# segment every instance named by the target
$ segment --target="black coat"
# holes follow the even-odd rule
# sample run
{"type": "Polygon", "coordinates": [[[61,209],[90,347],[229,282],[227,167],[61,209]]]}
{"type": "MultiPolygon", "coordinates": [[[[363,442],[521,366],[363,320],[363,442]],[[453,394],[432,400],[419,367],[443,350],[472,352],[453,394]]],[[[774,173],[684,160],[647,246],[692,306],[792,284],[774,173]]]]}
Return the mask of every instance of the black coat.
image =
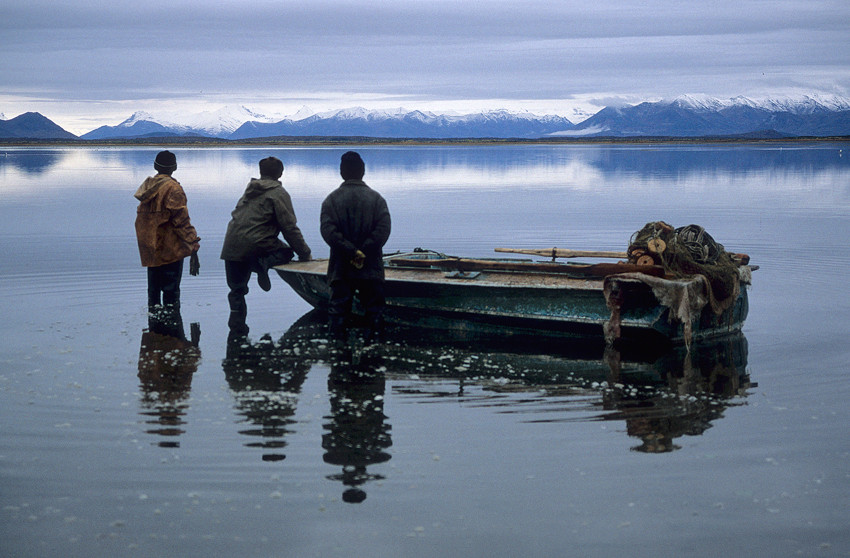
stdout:
{"type": "Polygon", "coordinates": [[[389,237],[391,230],[391,218],[386,202],[380,194],[372,189],[361,180],[346,180],[324,200],[321,210],[321,235],[330,247],[330,259],[328,269],[328,282],[350,279],[384,279],[383,248],[389,237]],[[357,269],[350,262],[358,249],[366,255],[363,269],[357,269]]]}

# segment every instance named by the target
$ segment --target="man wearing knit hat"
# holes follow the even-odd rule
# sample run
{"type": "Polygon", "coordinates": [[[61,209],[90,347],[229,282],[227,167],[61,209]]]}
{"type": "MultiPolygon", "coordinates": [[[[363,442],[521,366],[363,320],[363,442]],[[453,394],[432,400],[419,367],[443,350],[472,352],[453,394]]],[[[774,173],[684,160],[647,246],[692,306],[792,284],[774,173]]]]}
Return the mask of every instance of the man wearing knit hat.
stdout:
{"type": "Polygon", "coordinates": [[[380,194],[368,186],[362,179],[365,173],[365,164],[358,153],[350,151],[341,156],[340,173],[344,182],[325,199],[321,208],[321,235],[330,247],[330,258],[328,268],[328,280],[331,292],[329,308],[329,326],[331,335],[337,336],[343,332],[345,320],[351,313],[353,299],[356,293],[370,326],[370,338],[380,334],[383,326],[384,284],[383,248],[391,233],[391,219],[386,202],[380,194]]]}
{"type": "Polygon", "coordinates": [[[185,257],[191,256],[190,274],[198,275],[197,253],[200,239],[191,223],[187,207],[187,198],[179,182],[171,176],[177,167],[176,156],[169,151],[161,151],[155,158],[154,167],[157,172],[155,176],[146,178],[134,195],[139,201],[135,224],[141,264],[147,268],[148,290],[148,307],[150,312],[154,312],[159,308],[180,312],[180,287],[185,257]]]}
{"type": "Polygon", "coordinates": [[[249,291],[248,284],[252,273],[256,273],[258,285],[265,291],[269,291],[271,287],[268,271],[272,266],[288,263],[296,253],[301,261],[311,260],[311,251],[298,227],[290,195],[283,187],[280,180],[284,170],[283,162],[274,157],[267,157],[259,162],[260,179],[252,178],[232,213],[232,217],[228,225],[220,257],[225,261],[226,280],[230,289],[228,299],[231,311],[228,324],[232,334],[237,335],[247,334],[249,329],[246,323],[247,311],[245,296],[249,291]],[[286,242],[278,238],[281,233],[286,242]]]}

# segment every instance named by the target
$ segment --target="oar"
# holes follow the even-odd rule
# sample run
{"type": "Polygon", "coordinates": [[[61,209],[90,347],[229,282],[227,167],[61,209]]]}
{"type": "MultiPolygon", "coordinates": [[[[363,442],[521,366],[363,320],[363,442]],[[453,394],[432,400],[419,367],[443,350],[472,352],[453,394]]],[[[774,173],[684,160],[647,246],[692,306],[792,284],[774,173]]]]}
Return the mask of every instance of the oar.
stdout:
{"type": "Polygon", "coordinates": [[[624,259],[628,257],[627,253],[623,252],[605,251],[581,251],[555,248],[547,249],[525,249],[503,248],[495,248],[495,252],[516,253],[549,257],[553,259],[560,258],[574,258],[578,257],[599,258],[611,258],[624,259]]]}

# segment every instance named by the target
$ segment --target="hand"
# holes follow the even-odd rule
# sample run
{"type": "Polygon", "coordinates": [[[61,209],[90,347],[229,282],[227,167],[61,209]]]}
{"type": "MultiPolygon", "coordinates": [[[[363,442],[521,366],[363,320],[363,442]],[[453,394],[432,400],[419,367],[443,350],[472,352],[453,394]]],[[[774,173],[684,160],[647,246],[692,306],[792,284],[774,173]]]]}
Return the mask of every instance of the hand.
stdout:
{"type": "Polygon", "coordinates": [[[190,257],[190,261],[189,268],[190,275],[195,276],[199,275],[200,265],[197,251],[193,251],[190,257]]]}
{"type": "Polygon", "coordinates": [[[364,265],[366,256],[362,251],[356,250],[355,254],[353,258],[350,263],[357,269],[362,269],[364,265]]]}

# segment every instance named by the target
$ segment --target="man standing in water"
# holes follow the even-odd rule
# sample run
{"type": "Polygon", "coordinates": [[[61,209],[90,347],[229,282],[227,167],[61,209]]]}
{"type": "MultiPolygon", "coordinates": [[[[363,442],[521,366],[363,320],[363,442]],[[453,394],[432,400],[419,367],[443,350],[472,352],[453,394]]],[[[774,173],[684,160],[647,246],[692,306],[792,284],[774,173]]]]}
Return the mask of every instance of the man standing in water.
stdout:
{"type": "Polygon", "coordinates": [[[321,208],[321,235],[330,247],[330,258],[328,268],[328,281],[330,286],[329,329],[332,336],[339,336],[344,328],[345,319],[350,315],[354,295],[357,294],[370,328],[370,339],[380,334],[383,328],[384,286],[383,247],[389,238],[391,227],[391,219],[385,199],[361,180],[365,173],[365,164],[358,153],[350,151],[341,156],[340,173],[344,182],[325,199],[321,208]]]}
{"type": "Polygon", "coordinates": [[[158,174],[145,180],[135,193],[139,203],[135,225],[142,266],[147,267],[149,313],[163,307],[167,312],[180,311],[180,285],[182,277],[184,259],[190,255],[190,273],[197,276],[199,268],[197,257],[200,239],[191,223],[187,207],[187,198],[180,184],[171,176],[177,167],[176,156],[169,151],[161,151],[155,158],[154,167],[158,174]]]}
{"type": "Polygon", "coordinates": [[[230,289],[228,299],[231,311],[228,323],[232,334],[248,334],[246,296],[249,291],[248,284],[252,272],[257,274],[257,282],[264,291],[270,291],[271,285],[268,275],[268,268],[289,262],[295,252],[301,261],[311,260],[311,251],[298,227],[290,196],[279,181],[285,167],[278,158],[268,157],[259,162],[260,179],[252,178],[232,213],[232,218],[228,225],[220,258],[225,261],[227,285],[230,289]],[[288,245],[277,236],[281,232],[288,245]]]}

